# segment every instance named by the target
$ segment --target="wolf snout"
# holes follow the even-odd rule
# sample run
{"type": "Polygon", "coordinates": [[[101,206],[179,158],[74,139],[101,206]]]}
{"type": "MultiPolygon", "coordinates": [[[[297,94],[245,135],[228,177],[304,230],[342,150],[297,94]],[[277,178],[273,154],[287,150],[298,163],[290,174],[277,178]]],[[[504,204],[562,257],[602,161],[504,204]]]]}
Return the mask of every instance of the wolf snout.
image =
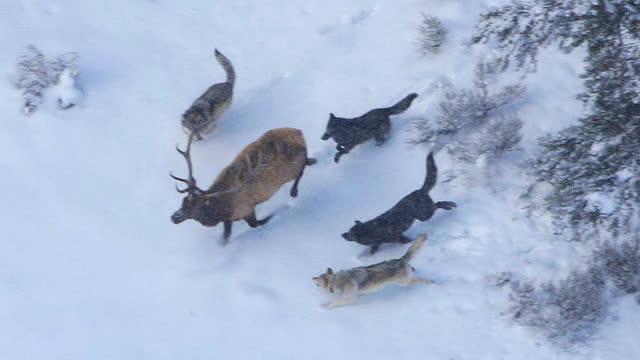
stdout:
{"type": "Polygon", "coordinates": [[[354,236],[350,233],[346,232],[341,235],[345,240],[350,241],[355,241],[354,236]]]}
{"type": "Polygon", "coordinates": [[[327,133],[324,133],[321,139],[324,140],[328,140],[330,137],[331,136],[327,133]]]}

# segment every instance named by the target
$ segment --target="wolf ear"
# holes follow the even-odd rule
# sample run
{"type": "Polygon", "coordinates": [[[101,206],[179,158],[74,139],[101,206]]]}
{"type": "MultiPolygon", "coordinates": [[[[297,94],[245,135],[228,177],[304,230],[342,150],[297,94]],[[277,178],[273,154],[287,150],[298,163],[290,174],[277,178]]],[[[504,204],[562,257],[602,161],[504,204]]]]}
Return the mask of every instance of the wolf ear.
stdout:
{"type": "Polygon", "coordinates": [[[335,118],[335,115],[332,113],[330,113],[330,117],[331,119],[335,118]]]}
{"type": "Polygon", "coordinates": [[[362,225],[362,222],[358,220],[355,220],[355,224],[358,225],[362,225]]]}
{"type": "Polygon", "coordinates": [[[326,274],[330,275],[334,273],[333,272],[331,268],[329,268],[331,267],[327,268],[327,270],[326,274]]]}

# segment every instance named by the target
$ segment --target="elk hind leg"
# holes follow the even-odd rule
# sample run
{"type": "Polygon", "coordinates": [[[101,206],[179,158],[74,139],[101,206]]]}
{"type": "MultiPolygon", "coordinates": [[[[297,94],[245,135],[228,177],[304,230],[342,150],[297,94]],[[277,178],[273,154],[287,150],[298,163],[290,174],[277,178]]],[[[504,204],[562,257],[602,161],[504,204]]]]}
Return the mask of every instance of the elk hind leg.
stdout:
{"type": "Polygon", "coordinates": [[[296,178],[292,187],[290,191],[290,196],[295,198],[298,194],[298,185],[301,178],[303,176],[305,167],[308,166],[315,164],[318,160],[311,158],[307,158],[305,164],[296,178]]]}

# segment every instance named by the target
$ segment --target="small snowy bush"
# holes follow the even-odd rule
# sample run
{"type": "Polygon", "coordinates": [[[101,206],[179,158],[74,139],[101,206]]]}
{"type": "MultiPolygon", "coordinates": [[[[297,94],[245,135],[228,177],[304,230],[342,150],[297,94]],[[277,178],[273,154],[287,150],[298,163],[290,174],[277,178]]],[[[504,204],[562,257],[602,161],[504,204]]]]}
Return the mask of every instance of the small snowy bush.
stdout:
{"type": "Polygon", "coordinates": [[[497,287],[502,287],[511,282],[513,278],[513,274],[510,272],[498,272],[500,273],[495,273],[491,274],[486,277],[486,281],[490,284],[497,287]]]}
{"type": "Polygon", "coordinates": [[[520,324],[537,328],[554,343],[559,344],[573,343],[587,340],[594,332],[598,323],[606,313],[605,300],[605,283],[602,274],[597,267],[591,267],[585,271],[574,271],[567,278],[560,281],[557,285],[550,282],[537,287],[532,282],[525,280],[512,282],[510,298],[511,304],[510,310],[515,321],[520,324]]]}
{"type": "Polygon", "coordinates": [[[440,109],[434,120],[425,118],[414,121],[410,126],[409,131],[413,133],[413,137],[407,140],[411,143],[432,143],[446,145],[448,152],[455,156],[457,160],[467,163],[475,163],[480,157],[484,157],[488,160],[497,160],[507,153],[519,149],[518,145],[522,137],[521,130],[523,124],[515,111],[513,104],[525,91],[524,86],[518,84],[503,87],[501,91],[491,91],[489,87],[490,77],[494,73],[490,64],[480,61],[475,70],[474,88],[470,90],[466,89],[457,89],[452,85],[447,83],[443,85],[443,100],[439,105],[440,109]]]}
{"type": "Polygon", "coordinates": [[[418,44],[420,53],[424,56],[437,53],[439,52],[447,34],[447,30],[443,27],[440,21],[437,17],[427,15],[423,13],[422,16],[423,17],[422,22],[419,28],[419,33],[418,44]]]}
{"type": "Polygon", "coordinates": [[[16,85],[23,95],[25,114],[29,115],[35,111],[43,101],[46,89],[51,88],[53,93],[57,98],[59,106],[63,109],[67,109],[75,105],[80,100],[81,94],[80,90],[76,86],[75,80],[79,72],[75,64],[75,62],[78,57],[77,53],[66,53],[49,62],[45,62],[45,57],[39,49],[33,45],[29,45],[19,59],[18,66],[18,76],[16,85]]]}
{"type": "Polygon", "coordinates": [[[639,293],[640,287],[640,256],[639,245],[640,241],[637,236],[631,243],[627,242],[619,245],[606,241],[596,249],[589,259],[587,269],[582,271],[574,271],[566,278],[557,283],[550,282],[536,287],[531,280],[511,281],[510,306],[509,312],[517,323],[538,329],[553,342],[557,344],[569,344],[588,340],[608,311],[609,302],[617,296],[639,293]]]}
{"type": "Polygon", "coordinates": [[[18,64],[18,77],[16,85],[22,92],[24,101],[24,110],[26,114],[30,114],[35,111],[42,101],[43,93],[45,89],[49,86],[49,79],[44,56],[35,46],[31,45],[26,48],[25,53],[20,56],[18,64]]]}
{"type": "Polygon", "coordinates": [[[601,268],[603,272],[621,294],[634,294],[640,292],[640,235],[636,235],[635,239],[631,242],[624,242],[621,246],[617,246],[610,242],[606,242],[599,246],[592,257],[591,262],[594,266],[601,268]]]}

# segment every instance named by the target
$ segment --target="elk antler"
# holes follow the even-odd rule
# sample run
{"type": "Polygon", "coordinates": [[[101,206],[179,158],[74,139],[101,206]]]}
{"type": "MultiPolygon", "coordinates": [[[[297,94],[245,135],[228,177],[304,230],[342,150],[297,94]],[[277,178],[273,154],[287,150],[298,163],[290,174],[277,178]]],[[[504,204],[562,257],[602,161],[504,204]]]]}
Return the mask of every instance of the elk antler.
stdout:
{"type": "Polygon", "coordinates": [[[187,184],[187,188],[183,189],[179,189],[176,183],[176,190],[180,193],[187,193],[185,192],[194,193],[200,193],[203,191],[197,187],[195,178],[193,177],[193,173],[192,164],[190,156],[190,150],[191,144],[194,136],[192,132],[189,138],[186,151],[181,150],[177,144],[176,150],[184,157],[187,163],[188,169],[188,179],[186,179],[175,176],[171,173],[170,174],[171,177],[176,180],[187,184]]]}

